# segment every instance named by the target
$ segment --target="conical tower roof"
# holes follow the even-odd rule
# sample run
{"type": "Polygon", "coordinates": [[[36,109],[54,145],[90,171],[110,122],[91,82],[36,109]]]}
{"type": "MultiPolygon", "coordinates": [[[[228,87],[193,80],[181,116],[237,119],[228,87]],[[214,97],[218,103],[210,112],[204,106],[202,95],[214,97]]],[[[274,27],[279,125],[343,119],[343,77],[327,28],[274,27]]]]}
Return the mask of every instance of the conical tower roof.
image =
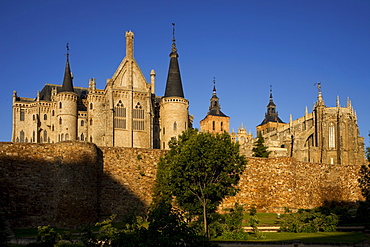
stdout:
{"type": "Polygon", "coordinates": [[[167,80],[166,85],[165,93],[164,97],[180,97],[184,98],[184,96],[181,78],[178,60],[179,55],[178,55],[175,42],[174,31],[174,23],[173,26],[173,32],[172,47],[172,51],[169,56],[170,56],[170,62],[167,80]]]}
{"type": "Polygon", "coordinates": [[[62,87],[60,91],[61,92],[74,92],[73,82],[73,78],[70,67],[69,60],[69,46],[67,43],[67,46],[66,63],[64,77],[62,87]]]}
{"type": "Polygon", "coordinates": [[[272,91],[272,87],[270,85],[270,98],[269,103],[267,106],[267,111],[264,119],[259,126],[263,125],[269,122],[285,123],[279,118],[275,103],[273,101],[272,91]]]}

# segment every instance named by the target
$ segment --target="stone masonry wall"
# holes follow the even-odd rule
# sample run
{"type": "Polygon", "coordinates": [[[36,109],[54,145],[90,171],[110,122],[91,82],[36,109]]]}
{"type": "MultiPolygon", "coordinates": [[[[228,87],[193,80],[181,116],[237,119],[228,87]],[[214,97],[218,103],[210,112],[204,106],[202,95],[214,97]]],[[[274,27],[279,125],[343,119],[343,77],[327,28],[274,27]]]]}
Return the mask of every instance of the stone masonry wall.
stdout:
{"type": "Polygon", "coordinates": [[[98,193],[98,177],[102,172],[102,164],[96,145],[77,142],[63,142],[56,144],[32,144],[10,143],[0,143],[0,214],[7,219],[12,227],[34,227],[42,225],[51,225],[59,227],[75,226],[97,221],[98,193]]]}
{"type": "Polygon", "coordinates": [[[242,176],[238,186],[240,190],[236,196],[225,199],[221,207],[232,207],[235,202],[243,203],[247,208],[254,206],[260,211],[282,213],[285,206],[291,209],[310,208],[321,206],[331,202],[353,203],[364,199],[358,186],[358,178],[360,165],[335,165],[301,162],[298,161],[293,158],[248,158],[247,168],[242,176]]]}
{"type": "Polygon", "coordinates": [[[103,152],[104,164],[104,173],[100,183],[100,214],[103,216],[108,216],[112,214],[122,215],[132,211],[146,211],[152,199],[152,190],[156,175],[156,170],[159,159],[167,151],[155,149],[123,148],[101,147],[103,152]]]}
{"type": "MultiPolygon", "coordinates": [[[[155,181],[157,162],[167,151],[161,150],[104,147],[99,148],[92,144],[80,142],[63,142],[55,144],[42,144],[0,143],[0,215],[5,217],[13,228],[24,227],[35,227],[41,225],[50,225],[58,227],[74,227],[84,224],[97,222],[100,217],[104,218],[112,214],[124,215],[133,211],[141,212],[146,210],[152,199],[152,189],[155,181]]],[[[255,206],[259,211],[274,212],[282,212],[285,206],[292,209],[303,208],[311,208],[322,205],[329,201],[346,202],[355,202],[363,199],[357,183],[360,166],[352,165],[330,165],[299,162],[292,158],[248,158],[247,168],[242,176],[238,186],[240,190],[236,196],[225,199],[220,208],[232,207],[235,202],[241,203],[248,207],[255,206]]]]}

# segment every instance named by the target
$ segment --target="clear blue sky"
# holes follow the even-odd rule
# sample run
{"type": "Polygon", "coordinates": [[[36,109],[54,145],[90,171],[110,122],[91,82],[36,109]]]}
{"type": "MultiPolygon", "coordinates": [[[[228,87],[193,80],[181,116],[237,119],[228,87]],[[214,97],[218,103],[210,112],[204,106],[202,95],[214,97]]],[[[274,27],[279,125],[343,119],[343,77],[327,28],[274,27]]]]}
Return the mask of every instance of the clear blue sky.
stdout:
{"type": "Polygon", "coordinates": [[[161,0],[149,1],[107,0],[103,1],[59,0],[0,0],[0,106],[0,141],[11,141],[12,93],[15,89],[20,97],[36,97],[37,92],[47,83],[62,84],[65,61],[65,43],[70,42],[70,60],[75,86],[87,87],[89,78],[96,78],[98,88],[104,88],[106,80],[112,76],[125,54],[125,31],[132,30],[135,34],[135,57],[148,81],[151,68],[157,72],[156,95],[163,95],[168,68],[172,34],[172,22],[176,23],[176,35],[180,67],[185,95],[190,102],[190,113],[194,115],[194,126],[199,128],[199,122],[207,114],[213,86],[212,81],[215,76],[222,112],[231,117],[231,128],[236,130],[242,124],[254,133],[255,127],[263,120],[269,98],[269,85],[273,85],[273,96],[281,119],[288,123],[290,113],[294,119],[303,116],[306,105],[311,113],[317,94],[316,82],[321,82],[324,100],[327,106],[335,106],[336,96],[340,96],[342,106],[349,96],[357,113],[361,136],[366,137],[364,145],[369,146],[368,133],[370,129],[369,99],[370,85],[370,0],[306,0],[260,0],[256,1],[242,0],[165,1],[161,0]]]}

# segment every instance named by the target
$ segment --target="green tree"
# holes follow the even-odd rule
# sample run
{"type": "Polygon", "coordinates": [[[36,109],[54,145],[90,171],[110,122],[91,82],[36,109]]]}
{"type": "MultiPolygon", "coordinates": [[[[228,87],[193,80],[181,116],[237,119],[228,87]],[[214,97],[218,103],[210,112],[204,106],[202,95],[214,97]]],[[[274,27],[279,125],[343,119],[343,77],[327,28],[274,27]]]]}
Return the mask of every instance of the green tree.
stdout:
{"type": "Polygon", "coordinates": [[[366,147],[366,152],[365,150],[366,154],[366,157],[369,162],[370,162],[370,147],[366,147]]]}
{"type": "Polygon", "coordinates": [[[177,205],[191,216],[197,216],[203,219],[204,236],[209,237],[208,225],[207,220],[209,215],[214,212],[225,196],[230,195],[235,195],[237,191],[236,186],[240,178],[240,174],[245,170],[246,161],[244,157],[239,154],[239,146],[231,140],[230,135],[225,132],[221,134],[214,134],[203,132],[199,132],[195,129],[189,129],[179,136],[177,141],[175,139],[170,142],[170,150],[158,164],[156,197],[162,200],[170,201],[174,196],[177,205]]]}
{"type": "Polygon", "coordinates": [[[256,157],[268,158],[268,157],[271,152],[272,151],[267,151],[268,147],[267,148],[264,144],[264,139],[261,133],[258,134],[258,139],[256,143],[254,145],[253,150],[252,148],[253,155],[251,156],[256,157]]]}

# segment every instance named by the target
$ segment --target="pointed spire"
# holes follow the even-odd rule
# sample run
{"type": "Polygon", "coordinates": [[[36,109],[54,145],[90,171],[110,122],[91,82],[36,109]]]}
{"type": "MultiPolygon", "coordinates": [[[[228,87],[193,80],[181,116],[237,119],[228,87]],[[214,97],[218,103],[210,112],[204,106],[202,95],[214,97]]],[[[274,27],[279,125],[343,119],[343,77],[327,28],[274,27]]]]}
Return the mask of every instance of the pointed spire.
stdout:
{"type": "Polygon", "coordinates": [[[267,112],[265,113],[265,117],[261,124],[259,125],[263,125],[269,122],[285,123],[278,117],[278,113],[276,110],[276,106],[274,102],[273,103],[272,85],[270,85],[270,98],[269,103],[267,106],[267,112]]]}
{"type": "Polygon", "coordinates": [[[218,116],[222,116],[226,117],[227,116],[223,113],[222,113],[220,109],[221,109],[219,102],[219,98],[217,97],[216,90],[216,83],[215,78],[214,76],[213,82],[214,86],[213,87],[213,92],[212,96],[210,100],[210,104],[209,111],[207,114],[210,115],[218,116]]]}
{"type": "Polygon", "coordinates": [[[166,85],[165,93],[164,97],[180,97],[184,98],[184,96],[181,79],[179,66],[178,61],[178,57],[175,41],[174,30],[175,32],[175,25],[176,24],[172,23],[173,27],[172,51],[170,54],[170,62],[167,80],[166,85]]]}
{"type": "Polygon", "coordinates": [[[318,99],[316,103],[316,106],[324,106],[324,103],[322,95],[321,86],[321,82],[317,82],[319,83],[315,83],[314,86],[316,86],[318,89],[318,95],[317,99],[318,99]]]}
{"type": "Polygon", "coordinates": [[[62,87],[60,91],[61,92],[74,92],[73,84],[72,79],[73,81],[73,77],[70,69],[69,58],[70,54],[69,53],[69,43],[67,43],[66,46],[67,51],[66,56],[66,63],[64,77],[62,87]]]}

